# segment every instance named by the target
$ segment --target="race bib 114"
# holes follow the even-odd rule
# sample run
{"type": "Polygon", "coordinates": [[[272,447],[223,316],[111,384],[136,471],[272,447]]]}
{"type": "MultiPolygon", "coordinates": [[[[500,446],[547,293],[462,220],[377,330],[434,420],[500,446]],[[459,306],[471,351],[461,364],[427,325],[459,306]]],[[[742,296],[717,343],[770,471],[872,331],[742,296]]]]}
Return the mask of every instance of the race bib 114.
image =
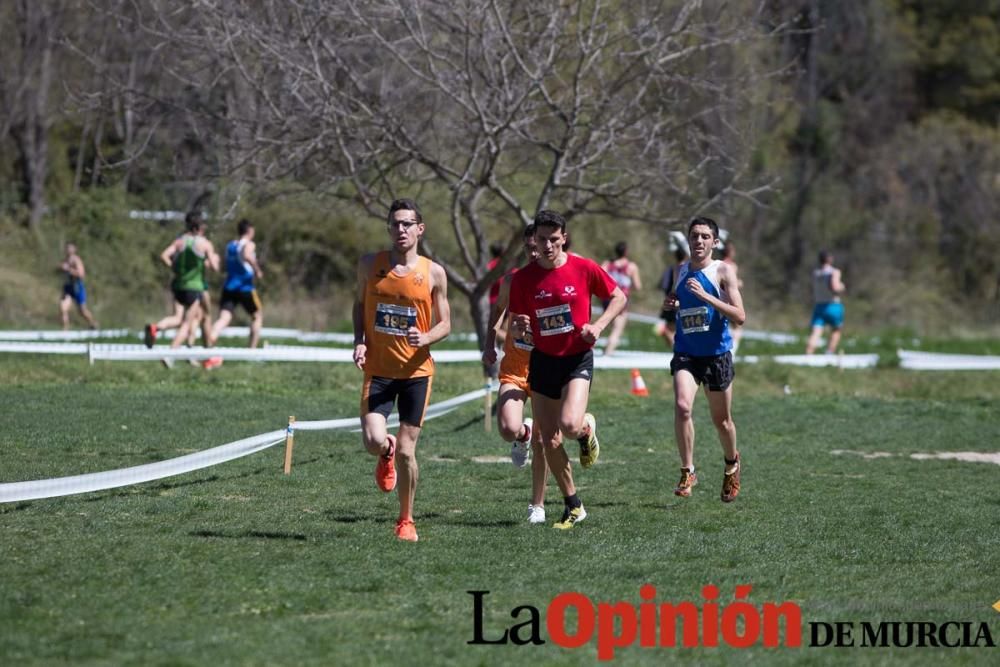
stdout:
{"type": "Polygon", "coordinates": [[[708,306],[700,306],[691,308],[682,309],[678,312],[677,321],[684,334],[689,334],[703,332],[707,332],[710,326],[709,311],[708,306]]]}

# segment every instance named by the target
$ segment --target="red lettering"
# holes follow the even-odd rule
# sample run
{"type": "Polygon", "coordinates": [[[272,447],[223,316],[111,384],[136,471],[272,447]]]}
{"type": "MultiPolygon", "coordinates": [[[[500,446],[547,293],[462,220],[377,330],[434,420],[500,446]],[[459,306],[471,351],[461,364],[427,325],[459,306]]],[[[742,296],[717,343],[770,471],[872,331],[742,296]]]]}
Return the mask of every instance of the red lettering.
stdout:
{"type": "Polygon", "coordinates": [[[631,645],[635,639],[637,628],[635,609],[633,605],[625,602],[621,602],[614,604],[598,603],[598,646],[597,655],[599,660],[610,660],[614,658],[614,649],[631,645]],[[621,634],[615,635],[616,619],[620,619],[621,627],[621,634]]]}
{"type": "Polygon", "coordinates": [[[549,635],[554,643],[564,648],[577,648],[589,642],[593,634],[595,622],[593,605],[587,597],[579,593],[571,592],[558,594],[548,606],[546,617],[546,623],[549,635]],[[571,606],[575,607],[577,612],[577,630],[575,635],[567,634],[565,621],[566,609],[571,606]]]}
{"type": "Polygon", "coordinates": [[[785,646],[794,647],[801,646],[802,636],[801,608],[794,602],[785,602],[779,605],[772,603],[765,603],[763,607],[764,628],[763,635],[763,644],[767,647],[779,647],[779,617],[783,616],[785,620],[785,646]]]}

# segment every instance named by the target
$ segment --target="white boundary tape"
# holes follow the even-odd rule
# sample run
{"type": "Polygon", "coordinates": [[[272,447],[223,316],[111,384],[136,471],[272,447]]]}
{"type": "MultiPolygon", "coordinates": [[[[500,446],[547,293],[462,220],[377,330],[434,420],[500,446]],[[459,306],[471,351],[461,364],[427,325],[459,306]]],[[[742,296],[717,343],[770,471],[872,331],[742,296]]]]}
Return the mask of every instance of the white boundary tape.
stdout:
{"type": "MultiPolygon", "coordinates": [[[[88,354],[91,363],[98,361],[159,361],[164,359],[183,360],[202,360],[217,356],[229,361],[341,362],[352,363],[353,350],[345,348],[273,345],[254,349],[241,347],[195,348],[158,346],[147,348],[142,345],[116,344],[96,344],[0,342],[0,352],[50,353],[57,354],[88,354]]],[[[754,363],[769,359],[777,363],[816,367],[829,366],[851,369],[875,367],[878,361],[877,354],[837,355],[816,355],[738,356],[737,362],[754,363]]],[[[672,353],[621,350],[611,356],[597,354],[594,359],[595,369],[669,369],[672,353]]],[[[432,355],[436,363],[477,362],[482,358],[478,350],[437,350],[432,355]]]]}
{"type": "Polygon", "coordinates": [[[900,367],[915,370],[1000,370],[1000,356],[953,354],[921,352],[900,349],[896,351],[900,359],[900,367]]]}
{"type": "Polygon", "coordinates": [[[29,342],[0,342],[0,353],[15,353],[60,354],[87,355],[89,344],[85,343],[55,343],[39,342],[35,343],[29,342]]]}
{"type": "MultiPolygon", "coordinates": [[[[794,334],[753,330],[744,328],[742,336],[749,340],[759,340],[772,342],[780,344],[794,344],[800,342],[800,337],[794,334]]],[[[662,322],[660,316],[643,313],[629,312],[628,316],[629,320],[642,323],[651,324],[656,324],[662,322]]],[[[600,308],[595,307],[593,312],[602,312],[600,308]]]]}
{"type": "MultiPolygon", "coordinates": [[[[65,496],[126,486],[183,474],[222,463],[258,452],[285,441],[286,428],[250,437],[191,454],[163,461],[110,471],[24,482],[0,483],[0,503],[65,496]]],[[[461,405],[483,397],[486,392],[485,388],[451,398],[428,407],[424,419],[431,419],[445,415],[461,405]]],[[[359,422],[358,417],[332,420],[296,422],[293,430],[330,430],[357,427],[359,422]]],[[[398,415],[393,414],[388,422],[390,427],[398,426],[398,415]]]]}
{"type": "Polygon", "coordinates": [[[132,332],[127,329],[114,329],[110,330],[74,330],[70,331],[54,330],[24,331],[0,331],[0,341],[65,341],[88,340],[107,338],[125,338],[131,336],[132,332]]]}
{"type": "MultiPolygon", "coordinates": [[[[128,329],[107,329],[103,330],[0,330],[0,341],[81,341],[114,338],[142,338],[143,333],[128,329]]],[[[309,332],[291,328],[263,327],[261,331],[261,338],[296,340],[303,342],[329,342],[348,345],[353,344],[353,334],[344,332],[309,332]]],[[[744,328],[743,335],[745,339],[762,340],[784,344],[798,343],[801,339],[797,335],[778,332],[758,331],[744,328]]],[[[221,338],[249,338],[249,327],[228,327],[219,333],[221,338]]],[[[629,313],[629,319],[639,322],[653,324],[662,321],[657,316],[641,313],[629,313]]],[[[476,341],[475,333],[454,333],[449,336],[449,340],[476,341]]],[[[165,340],[173,340],[177,331],[172,329],[162,333],[159,337],[165,340]]],[[[600,312],[600,308],[595,308],[595,312],[600,312]]]]}
{"type": "Polygon", "coordinates": [[[814,367],[834,367],[846,369],[855,369],[872,368],[877,365],[879,358],[877,354],[821,354],[803,355],[786,355],[764,356],[750,355],[737,357],[737,361],[748,363],[756,363],[767,360],[780,364],[814,367]]]}

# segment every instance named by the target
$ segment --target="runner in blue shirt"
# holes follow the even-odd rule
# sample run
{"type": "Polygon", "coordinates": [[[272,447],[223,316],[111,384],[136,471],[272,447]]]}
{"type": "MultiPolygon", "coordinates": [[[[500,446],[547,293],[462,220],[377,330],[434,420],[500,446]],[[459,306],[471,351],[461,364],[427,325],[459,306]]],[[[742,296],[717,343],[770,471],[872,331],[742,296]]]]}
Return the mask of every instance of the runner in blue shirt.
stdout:
{"type": "Polygon", "coordinates": [[[675,433],[681,461],[681,478],[673,493],[688,498],[698,480],[693,463],[694,436],[693,403],[699,385],[704,385],[712,417],[724,452],[725,466],[721,497],[723,502],[732,502],[740,491],[740,457],[736,445],[736,432],[731,411],[733,378],[732,339],[729,329],[730,322],[742,326],[746,318],[737,278],[731,267],[722,260],[712,260],[712,252],[718,242],[719,228],[713,219],[696,216],[689,225],[688,236],[691,259],[681,265],[674,282],[674,288],[664,301],[664,308],[677,310],[676,323],[677,327],[671,369],[674,380],[675,406],[675,433]]]}

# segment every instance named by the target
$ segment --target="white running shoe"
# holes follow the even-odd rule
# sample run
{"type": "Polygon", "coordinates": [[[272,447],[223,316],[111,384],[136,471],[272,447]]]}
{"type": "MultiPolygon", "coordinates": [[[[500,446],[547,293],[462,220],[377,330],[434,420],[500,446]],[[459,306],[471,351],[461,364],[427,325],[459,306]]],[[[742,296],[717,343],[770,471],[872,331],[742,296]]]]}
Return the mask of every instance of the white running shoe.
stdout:
{"type": "Polygon", "coordinates": [[[514,440],[511,447],[511,459],[514,466],[518,468],[523,468],[527,466],[530,460],[532,427],[533,421],[531,418],[526,418],[523,423],[525,427],[526,433],[523,440],[514,440]]]}
{"type": "Polygon", "coordinates": [[[544,505],[533,505],[529,504],[528,520],[530,524],[543,524],[546,520],[544,505]]]}

